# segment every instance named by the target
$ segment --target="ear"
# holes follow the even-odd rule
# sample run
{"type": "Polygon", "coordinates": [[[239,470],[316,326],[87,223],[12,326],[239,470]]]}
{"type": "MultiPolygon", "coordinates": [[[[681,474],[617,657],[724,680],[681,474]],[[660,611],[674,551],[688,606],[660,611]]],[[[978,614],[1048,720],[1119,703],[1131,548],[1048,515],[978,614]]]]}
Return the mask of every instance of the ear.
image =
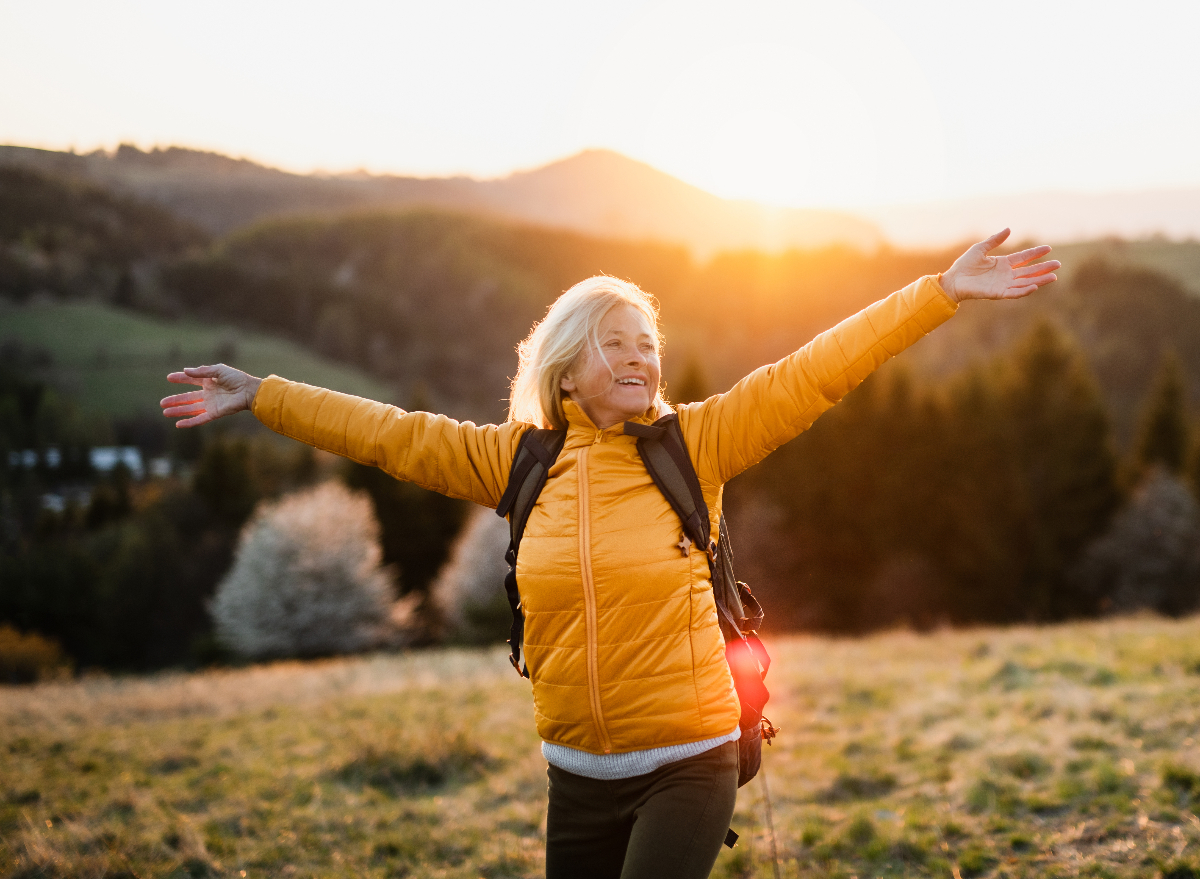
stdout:
{"type": "Polygon", "coordinates": [[[560,381],[560,388],[569,394],[574,392],[577,388],[576,384],[569,375],[564,375],[560,381]]]}

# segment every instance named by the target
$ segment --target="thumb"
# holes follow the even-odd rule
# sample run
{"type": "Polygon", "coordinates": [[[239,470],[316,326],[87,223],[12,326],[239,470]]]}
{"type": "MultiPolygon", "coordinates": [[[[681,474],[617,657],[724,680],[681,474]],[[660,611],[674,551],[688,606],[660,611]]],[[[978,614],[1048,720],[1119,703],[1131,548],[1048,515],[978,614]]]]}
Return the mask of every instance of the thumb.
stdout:
{"type": "Polygon", "coordinates": [[[982,243],[985,253],[989,252],[999,246],[1011,235],[1011,229],[1006,227],[1002,230],[985,239],[982,243]]]}

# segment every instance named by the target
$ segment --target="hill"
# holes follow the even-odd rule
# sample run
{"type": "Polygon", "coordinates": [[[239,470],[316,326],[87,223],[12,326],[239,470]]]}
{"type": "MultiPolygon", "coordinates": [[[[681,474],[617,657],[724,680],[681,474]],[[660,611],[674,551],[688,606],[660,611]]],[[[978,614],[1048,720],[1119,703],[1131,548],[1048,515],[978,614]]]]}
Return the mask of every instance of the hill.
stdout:
{"type": "Polygon", "coordinates": [[[347,366],[333,362],[282,338],[226,326],[189,320],[164,321],[95,302],[41,303],[19,306],[0,302],[0,346],[20,346],[27,354],[36,353],[37,375],[79,401],[84,408],[101,411],[116,419],[157,413],[159,398],[188,389],[165,382],[166,373],[186,366],[229,361],[260,377],[275,372],[293,379],[386,401],[394,396],[387,385],[347,366]]]}
{"type": "Polygon", "coordinates": [[[0,165],[27,167],[51,174],[80,176],[116,188],[165,207],[218,235],[261,219],[278,216],[420,206],[478,212],[611,238],[684,244],[701,256],[732,249],[782,250],[843,244],[870,251],[883,241],[872,224],[845,213],[770,207],[751,202],[721,199],[646,165],[607,150],[590,150],[546,166],[494,180],[356,175],[324,176],[292,174],[239,159],[175,147],[147,152],[125,145],[114,151],[78,155],[11,146],[0,147],[0,165]]]}
{"type": "MultiPolygon", "coordinates": [[[[451,650],[109,680],[101,678],[0,690],[0,875],[284,875],[530,877],[544,874],[546,787],[528,688],[497,649],[475,652],[451,650]]],[[[852,640],[766,636],[772,655],[770,717],[783,731],[763,755],[783,876],[1005,876],[1190,877],[1200,872],[1200,755],[1196,746],[1197,621],[1143,618],[1037,628],[979,629],[920,636],[899,632],[852,640]]],[[[722,850],[713,876],[772,875],[761,784],[742,788],[732,826],[743,836],[735,850],[722,850]]]]}

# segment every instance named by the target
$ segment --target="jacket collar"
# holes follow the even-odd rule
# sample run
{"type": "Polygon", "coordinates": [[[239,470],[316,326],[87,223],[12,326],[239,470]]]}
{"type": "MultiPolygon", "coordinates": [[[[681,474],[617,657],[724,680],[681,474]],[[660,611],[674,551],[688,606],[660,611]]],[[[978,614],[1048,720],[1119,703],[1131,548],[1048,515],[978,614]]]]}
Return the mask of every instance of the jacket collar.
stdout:
{"type": "MultiPolygon", "coordinates": [[[[624,436],[623,421],[600,431],[576,402],[568,398],[563,401],[563,409],[568,422],[567,444],[571,446],[590,443],[596,440],[598,433],[606,440],[624,436]]],[[[643,424],[651,424],[673,410],[665,404],[661,406],[653,405],[640,415],[628,420],[643,424]]],[[[636,438],[629,437],[631,442],[636,438]]]]}

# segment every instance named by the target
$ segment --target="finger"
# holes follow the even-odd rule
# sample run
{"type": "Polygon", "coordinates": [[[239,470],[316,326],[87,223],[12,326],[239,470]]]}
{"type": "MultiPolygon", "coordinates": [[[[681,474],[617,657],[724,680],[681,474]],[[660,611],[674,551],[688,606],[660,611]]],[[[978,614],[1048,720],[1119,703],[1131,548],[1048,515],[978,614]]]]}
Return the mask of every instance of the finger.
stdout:
{"type": "Polygon", "coordinates": [[[206,412],[199,415],[176,422],[175,426],[178,428],[185,428],[197,426],[209,422],[215,417],[206,412]]]}
{"type": "Polygon", "coordinates": [[[1008,255],[1006,258],[1013,267],[1022,266],[1047,254],[1053,249],[1047,245],[1042,245],[1008,255]]]}
{"type": "Polygon", "coordinates": [[[1011,233],[1010,228],[1006,228],[979,243],[984,247],[985,253],[994,249],[1004,242],[1008,238],[1011,233]]]}
{"type": "Polygon", "coordinates": [[[208,365],[197,367],[187,367],[182,371],[188,376],[200,378],[215,378],[219,376],[223,365],[217,365],[208,365]]]}
{"type": "Polygon", "coordinates": [[[1039,284],[1029,284],[1021,287],[1011,287],[1006,290],[1002,298],[1009,299],[1021,298],[1030,294],[1038,289],[1039,284]]]}
{"type": "Polygon", "coordinates": [[[164,416],[173,418],[197,415],[207,411],[207,407],[202,403],[194,403],[196,404],[168,407],[163,409],[164,416]]]}
{"type": "Polygon", "coordinates": [[[1019,269],[1014,272],[1014,277],[1021,278],[1032,277],[1054,271],[1061,267],[1061,263],[1055,260],[1045,262],[1036,264],[1019,269]]]}
{"type": "Polygon", "coordinates": [[[1041,287],[1053,282],[1058,278],[1054,275],[1045,275],[1027,279],[1030,283],[1020,286],[1009,287],[1004,293],[1003,298],[1008,299],[1020,298],[1028,295],[1036,291],[1041,287]]]}
{"type": "Polygon", "coordinates": [[[185,372],[173,372],[168,374],[167,381],[174,383],[186,383],[201,386],[203,382],[199,379],[194,379],[185,372]]]}
{"type": "Polygon", "coordinates": [[[204,391],[195,391],[168,396],[160,400],[160,406],[164,407],[186,404],[196,402],[203,399],[204,391]]]}

